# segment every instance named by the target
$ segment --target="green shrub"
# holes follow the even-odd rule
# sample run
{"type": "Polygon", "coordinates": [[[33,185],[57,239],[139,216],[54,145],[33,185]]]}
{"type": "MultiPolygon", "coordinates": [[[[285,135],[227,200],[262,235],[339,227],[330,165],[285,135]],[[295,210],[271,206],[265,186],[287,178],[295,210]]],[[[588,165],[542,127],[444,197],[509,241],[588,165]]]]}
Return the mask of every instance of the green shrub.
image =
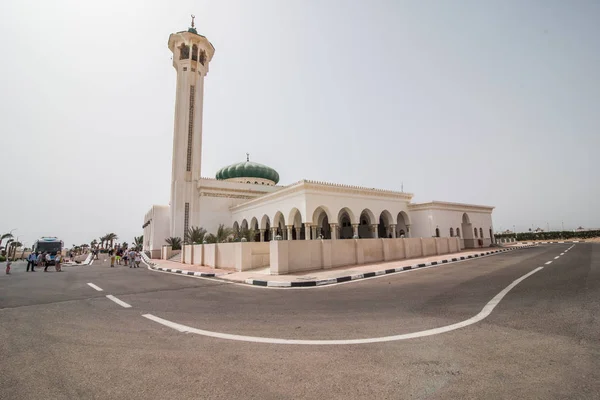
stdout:
{"type": "Polygon", "coordinates": [[[0,255],[0,262],[4,262],[6,261],[6,257],[2,255],[0,255]]]}
{"type": "MultiPolygon", "coordinates": [[[[516,240],[520,241],[539,240],[554,240],[577,239],[583,239],[600,237],[600,230],[593,230],[589,231],[583,231],[579,232],[567,231],[539,232],[534,232],[516,233],[516,240]]],[[[501,234],[494,236],[498,239],[507,238],[515,238],[515,234],[501,234]]]]}

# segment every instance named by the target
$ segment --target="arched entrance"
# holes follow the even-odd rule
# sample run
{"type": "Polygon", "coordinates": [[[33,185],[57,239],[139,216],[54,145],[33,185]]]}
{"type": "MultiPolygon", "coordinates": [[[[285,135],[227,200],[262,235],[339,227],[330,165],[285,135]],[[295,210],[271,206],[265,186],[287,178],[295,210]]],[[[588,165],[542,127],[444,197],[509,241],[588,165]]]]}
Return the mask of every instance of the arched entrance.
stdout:
{"type": "Polygon", "coordinates": [[[359,238],[373,238],[372,226],[375,222],[375,218],[373,214],[369,209],[364,209],[361,213],[359,220],[359,225],[358,230],[359,238]]]}
{"type": "Polygon", "coordinates": [[[405,237],[410,237],[410,234],[409,229],[410,221],[408,215],[403,211],[402,211],[398,213],[396,221],[396,237],[400,238],[400,237],[404,236],[405,237]]]}
{"type": "Polygon", "coordinates": [[[331,239],[331,229],[328,214],[326,210],[323,206],[319,206],[313,214],[313,219],[312,221],[313,225],[317,227],[316,232],[316,237],[312,239],[318,239],[321,235],[325,239],[331,239]]]}
{"type": "Polygon", "coordinates": [[[341,239],[349,239],[353,238],[353,231],[352,222],[354,217],[350,209],[344,208],[339,211],[338,216],[338,225],[339,233],[338,237],[341,239]]]}
{"type": "Polygon", "coordinates": [[[392,234],[390,226],[394,223],[391,213],[387,210],[383,210],[379,217],[379,221],[377,229],[379,238],[392,238],[392,234]]]}
{"type": "Polygon", "coordinates": [[[292,240],[305,240],[305,229],[302,222],[302,217],[300,211],[296,208],[291,210],[288,221],[293,226],[292,233],[292,240]]]}
{"type": "Polygon", "coordinates": [[[470,219],[467,213],[463,213],[461,226],[464,236],[462,240],[463,243],[463,247],[468,248],[475,248],[474,229],[471,223],[470,219]]]}
{"type": "Polygon", "coordinates": [[[258,242],[260,241],[260,233],[259,228],[258,221],[256,217],[253,217],[250,224],[250,228],[253,233],[253,240],[251,241],[258,242]]]}

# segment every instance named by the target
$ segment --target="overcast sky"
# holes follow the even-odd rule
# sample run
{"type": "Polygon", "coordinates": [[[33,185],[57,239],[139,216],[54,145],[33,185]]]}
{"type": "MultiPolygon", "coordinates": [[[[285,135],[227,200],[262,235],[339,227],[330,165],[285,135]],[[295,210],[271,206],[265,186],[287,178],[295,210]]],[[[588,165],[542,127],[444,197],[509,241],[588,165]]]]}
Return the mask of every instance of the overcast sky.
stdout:
{"type": "Polygon", "coordinates": [[[302,178],[396,190],[415,193],[414,202],[439,200],[496,206],[493,216],[495,229],[561,228],[600,227],[600,170],[597,159],[600,141],[600,2],[594,1],[306,1],[231,1],[1,0],[0,5],[0,40],[3,56],[0,65],[0,165],[1,205],[0,232],[11,231],[28,245],[42,235],[62,238],[66,245],[85,243],[111,231],[127,242],[142,232],[143,216],[152,204],[169,204],[176,72],[167,46],[168,34],[189,28],[190,14],[195,12],[198,32],[208,37],[216,49],[205,86],[202,176],[212,177],[220,167],[242,160],[249,151],[252,160],[276,168],[284,186],[302,178]]]}

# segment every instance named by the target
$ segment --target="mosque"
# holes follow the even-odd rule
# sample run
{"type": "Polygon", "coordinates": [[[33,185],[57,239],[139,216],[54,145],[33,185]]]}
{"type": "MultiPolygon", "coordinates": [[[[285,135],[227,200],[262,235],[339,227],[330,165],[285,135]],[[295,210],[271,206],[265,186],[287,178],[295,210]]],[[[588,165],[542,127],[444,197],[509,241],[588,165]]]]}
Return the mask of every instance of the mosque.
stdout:
{"type": "Polygon", "coordinates": [[[221,168],[213,179],[201,176],[202,131],[204,83],[215,49],[205,36],[198,34],[193,20],[189,30],[171,34],[167,44],[173,55],[173,65],[177,72],[170,206],[155,205],[146,213],[143,224],[144,249],[157,256],[167,237],[183,238],[190,227],[201,227],[214,234],[220,224],[236,229],[249,229],[256,233],[253,241],[290,240],[328,240],[378,238],[405,238],[458,237],[462,248],[489,246],[493,241],[492,211],[494,207],[438,201],[417,204],[411,202],[413,195],[405,192],[344,185],[303,179],[286,186],[279,186],[279,175],[276,170],[249,159],[221,168]]]}

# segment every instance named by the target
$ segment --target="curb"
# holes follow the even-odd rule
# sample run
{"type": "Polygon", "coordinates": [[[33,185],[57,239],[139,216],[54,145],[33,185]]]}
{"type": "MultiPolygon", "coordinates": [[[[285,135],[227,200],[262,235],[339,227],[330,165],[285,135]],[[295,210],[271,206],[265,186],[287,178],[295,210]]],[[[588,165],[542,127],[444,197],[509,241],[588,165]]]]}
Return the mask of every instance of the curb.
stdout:
{"type": "MultiPolygon", "coordinates": [[[[454,263],[500,253],[538,246],[535,244],[530,244],[516,248],[507,248],[478,253],[467,256],[454,257],[442,260],[388,269],[360,274],[320,280],[295,282],[273,281],[250,279],[243,281],[227,281],[231,283],[243,283],[254,286],[282,288],[314,287],[345,282],[402,272],[415,269],[438,265],[454,263]]],[[[218,278],[218,275],[214,273],[206,273],[190,271],[183,269],[177,269],[157,267],[156,264],[146,257],[142,258],[150,269],[166,272],[184,275],[200,277],[218,278]]]]}

